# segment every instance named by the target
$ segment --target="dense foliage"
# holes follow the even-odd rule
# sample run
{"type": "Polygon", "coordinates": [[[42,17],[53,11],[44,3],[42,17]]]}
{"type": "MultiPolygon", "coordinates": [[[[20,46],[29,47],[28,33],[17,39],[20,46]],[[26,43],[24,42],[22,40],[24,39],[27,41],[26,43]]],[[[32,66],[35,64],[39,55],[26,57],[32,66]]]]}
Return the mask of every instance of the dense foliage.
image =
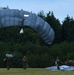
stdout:
{"type": "Polygon", "coordinates": [[[53,13],[54,12],[50,12],[46,14],[46,17],[43,11],[41,12],[39,12],[38,15],[50,24],[53,29],[54,29],[55,33],[55,38],[52,44],[50,45],[46,44],[42,39],[35,31],[30,28],[26,27],[24,27],[24,32],[25,33],[21,34],[19,32],[21,28],[19,27],[13,27],[1,28],[0,31],[0,67],[5,67],[4,63],[3,62],[4,57],[5,59],[5,54],[9,53],[13,54],[14,57],[11,59],[10,64],[11,67],[22,67],[22,59],[24,55],[26,55],[28,59],[29,66],[32,67],[46,67],[52,65],[54,65],[54,62],[57,56],[59,56],[63,63],[64,65],[64,61],[66,61],[68,59],[72,59],[74,60],[74,33],[73,34],[74,28],[74,19],[69,17],[69,16],[66,17],[62,23],[62,25],[58,19],[56,19],[53,13]]]}

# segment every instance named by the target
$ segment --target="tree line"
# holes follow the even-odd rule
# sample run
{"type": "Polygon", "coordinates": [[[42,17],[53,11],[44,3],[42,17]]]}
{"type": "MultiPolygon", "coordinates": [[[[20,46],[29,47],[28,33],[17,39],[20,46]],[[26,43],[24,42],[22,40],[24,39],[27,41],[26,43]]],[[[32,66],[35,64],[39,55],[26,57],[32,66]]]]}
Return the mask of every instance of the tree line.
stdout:
{"type": "Polygon", "coordinates": [[[22,67],[22,59],[24,55],[26,55],[28,59],[29,66],[32,67],[45,67],[49,66],[54,65],[54,62],[57,56],[63,61],[61,62],[65,62],[67,59],[71,59],[74,60],[74,33],[73,34],[74,30],[74,19],[68,15],[65,18],[62,23],[62,25],[59,20],[60,19],[57,19],[54,15],[54,13],[49,11],[47,14],[43,14],[45,13],[42,11],[40,11],[37,15],[44,19],[45,21],[49,23],[49,24],[53,29],[55,33],[55,37],[53,43],[49,45],[45,43],[42,39],[35,31],[28,27],[24,27],[24,32],[25,33],[21,34],[19,32],[21,28],[19,27],[13,27],[1,28],[0,31],[0,67],[5,67],[3,61],[4,57],[5,59],[5,54],[9,53],[13,54],[14,57],[11,59],[10,66],[13,67],[22,67]]]}

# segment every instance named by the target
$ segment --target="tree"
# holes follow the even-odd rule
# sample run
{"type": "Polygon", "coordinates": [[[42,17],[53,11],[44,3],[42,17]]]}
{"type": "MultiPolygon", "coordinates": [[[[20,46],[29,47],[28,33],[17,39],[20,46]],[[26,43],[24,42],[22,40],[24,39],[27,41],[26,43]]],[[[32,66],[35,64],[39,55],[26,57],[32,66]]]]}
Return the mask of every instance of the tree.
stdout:
{"type": "Polygon", "coordinates": [[[37,15],[45,20],[45,15],[43,10],[41,11],[37,14],[37,15]]]}
{"type": "Polygon", "coordinates": [[[71,17],[67,15],[67,16],[63,22],[62,27],[62,39],[63,41],[67,41],[70,42],[70,41],[74,41],[74,22],[73,18],[69,18],[71,17]]]}
{"type": "Polygon", "coordinates": [[[54,14],[52,14],[54,13],[49,11],[49,13],[47,13],[46,20],[50,25],[53,29],[55,33],[55,38],[54,42],[60,42],[61,40],[61,25],[59,20],[55,18],[54,14]]]}

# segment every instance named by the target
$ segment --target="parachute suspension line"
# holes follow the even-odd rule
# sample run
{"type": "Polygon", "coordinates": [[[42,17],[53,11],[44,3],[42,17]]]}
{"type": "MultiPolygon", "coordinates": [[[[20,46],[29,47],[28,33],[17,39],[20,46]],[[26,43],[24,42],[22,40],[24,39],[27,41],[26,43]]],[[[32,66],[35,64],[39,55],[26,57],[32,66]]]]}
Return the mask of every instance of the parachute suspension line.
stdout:
{"type": "MultiPolygon", "coordinates": [[[[23,30],[24,24],[24,20],[26,19],[23,18],[21,26],[20,34],[24,33],[24,28],[23,30]]],[[[29,15],[25,14],[24,13],[24,17],[29,17],[29,15]]]]}
{"type": "Polygon", "coordinates": [[[21,25],[21,27],[20,34],[24,33],[24,31],[23,26],[24,28],[23,24],[25,19],[23,19],[21,25]]]}

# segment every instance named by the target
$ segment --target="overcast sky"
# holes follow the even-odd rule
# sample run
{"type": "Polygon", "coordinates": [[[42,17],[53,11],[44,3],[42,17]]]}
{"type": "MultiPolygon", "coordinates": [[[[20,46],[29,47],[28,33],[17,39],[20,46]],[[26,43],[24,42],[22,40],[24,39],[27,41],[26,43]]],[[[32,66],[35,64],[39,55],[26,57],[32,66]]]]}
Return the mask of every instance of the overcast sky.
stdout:
{"type": "Polygon", "coordinates": [[[31,12],[32,10],[32,12],[37,14],[39,11],[43,10],[45,14],[49,12],[49,11],[53,11],[55,17],[61,21],[63,21],[66,16],[69,15],[69,16],[74,18],[74,0],[0,0],[0,7],[4,7],[9,6],[9,8],[14,9],[23,9],[23,10],[31,12]]]}

